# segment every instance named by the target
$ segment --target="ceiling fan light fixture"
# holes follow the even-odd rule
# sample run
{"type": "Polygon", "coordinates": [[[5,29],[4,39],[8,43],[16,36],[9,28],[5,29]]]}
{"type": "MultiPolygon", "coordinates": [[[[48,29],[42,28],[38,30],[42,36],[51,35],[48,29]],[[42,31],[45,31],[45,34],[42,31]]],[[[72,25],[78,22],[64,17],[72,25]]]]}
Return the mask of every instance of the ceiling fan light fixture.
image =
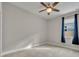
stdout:
{"type": "Polygon", "coordinates": [[[45,4],[44,2],[40,2],[40,4],[41,4],[46,8],[38,12],[41,12],[46,11],[49,16],[51,12],[54,11],[59,12],[59,10],[54,7],[60,2],[54,2],[51,6],[51,3],[45,4]]]}
{"type": "Polygon", "coordinates": [[[47,10],[45,10],[49,13],[52,12],[52,8],[47,8],[47,10]]]}

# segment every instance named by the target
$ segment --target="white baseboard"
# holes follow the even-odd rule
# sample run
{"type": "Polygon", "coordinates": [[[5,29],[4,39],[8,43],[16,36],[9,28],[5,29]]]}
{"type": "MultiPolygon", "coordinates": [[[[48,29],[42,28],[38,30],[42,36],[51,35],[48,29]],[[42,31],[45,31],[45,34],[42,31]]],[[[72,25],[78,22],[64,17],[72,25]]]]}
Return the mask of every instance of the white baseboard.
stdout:
{"type": "Polygon", "coordinates": [[[19,51],[24,50],[24,48],[19,49],[12,50],[5,52],[1,53],[1,56],[3,56],[7,54],[19,51]]]}
{"type": "Polygon", "coordinates": [[[78,51],[79,53],[79,47],[75,47],[77,48],[74,47],[74,48],[66,45],[67,44],[61,43],[62,45],[56,43],[55,45],[54,43],[52,44],[48,42],[47,44],[53,46],[65,48],[70,49],[76,51],[78,51]]]}
{"type": "Polygon", "coordinates": [[[41,42],[40,41],[38,45],[38,43],[34,43],[33,47],[41,46],[42,45],[47,44],[47,42],[45,41],[41,42]]]}
{"type": "MultiPolygon", "coordinates": [[[[1,53],[1,56],[3,56],[7,54],[19,51],[27,49],[31,49],[29,48],[23,47],[25,48],[21,48],[13,50],[8,51],[1,53]]],[[[46,44],[45,40],[44,42],[34,43],[34,46],[33,44],[32,48],[42,45],[46,44]]]]}

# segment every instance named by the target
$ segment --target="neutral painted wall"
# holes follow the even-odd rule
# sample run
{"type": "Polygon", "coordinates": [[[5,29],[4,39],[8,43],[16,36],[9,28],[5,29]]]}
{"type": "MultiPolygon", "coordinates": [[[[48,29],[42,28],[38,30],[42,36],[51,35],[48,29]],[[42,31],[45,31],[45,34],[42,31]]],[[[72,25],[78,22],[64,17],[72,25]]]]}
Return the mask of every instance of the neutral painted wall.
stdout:
{"type": "Polygon", "coordinates": [[[1,54],[2,45],[2,41],[1,37],[2,33],[1,34],[2,24],[1,26],[2,22],[1,24],[2,12],[2,6],[0,1],[0,52],[1,54]]]}
{"type": "MultiPolygon", "coordinates": [[[[52,45],[55,45],[65,47],[79,50],[79,45],[74,45],[69,42],[64,43],[66,44],[62,43],[61,42],[61,27],[62,29],[61,25],[62,27],[62,22],[61,17],[65,16],[66,17],[72,17],[69,15],[72,15],[78,12],[70,12],[72,13],[68,13],[55,18],[52,18],[49,22],[48,20],[48,25],[49,29],[48,27],[49,31],[48,29],[49,33],[49,38],[48,43],[52,45]]],[[[79,23],[79,16],[78,18],[78,23],[79,23]]],[[[78,24],[78,28],[79,28],[79,24],[78,24]]],[[[77,30],[79,31],[79,29],[77,30]]]]}
{"type": "Polygon", "coordinates": [[[8,3],[4,3],[2,4],[3,10],[3,52],[4,52],[17,49],[25,47],[27,47],[27,45],[31,43],[40,44],[44,44],[47,38],[46,39],[47,35],[46,37],[47,32],[46,34],[47,30],[47,24],[46,20],[43,19],[38,17],[39,16],[34,15],[27,11],[21,9],[15,6],[8,3]]]}

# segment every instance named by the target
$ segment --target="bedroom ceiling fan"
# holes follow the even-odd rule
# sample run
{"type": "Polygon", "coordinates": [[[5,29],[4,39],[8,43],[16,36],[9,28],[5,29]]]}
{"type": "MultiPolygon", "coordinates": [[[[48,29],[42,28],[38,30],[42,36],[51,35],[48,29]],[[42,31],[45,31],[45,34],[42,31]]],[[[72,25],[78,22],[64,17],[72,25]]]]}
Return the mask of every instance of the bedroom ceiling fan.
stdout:
{"type": "Polygon", "coordinates": [[[49,16],[51,12],[54,11],[59,12],[59,10],[54,7],[60,2],[55,2],[51,4],[49,1],[46,5],[44,2],[40,2],[40,4],[41,4],[46,8],[38,12],[48,11],[47,12],[47,13],[49,16]]]}

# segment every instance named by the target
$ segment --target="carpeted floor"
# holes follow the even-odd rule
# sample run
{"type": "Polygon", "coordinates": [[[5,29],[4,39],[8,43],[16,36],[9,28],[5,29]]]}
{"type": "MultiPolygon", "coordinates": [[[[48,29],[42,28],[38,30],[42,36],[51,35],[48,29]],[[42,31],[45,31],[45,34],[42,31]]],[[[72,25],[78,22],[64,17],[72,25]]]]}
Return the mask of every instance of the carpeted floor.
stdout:
{"type": "Polygon", "coordinates": [[[48,46],[50,47],[45,46],[42,46],[34,48],[26,49],[12,53],[4,55],[4,57],[79,57],[79,52],[78,51],[74,51],[69,49],[57,47],[52,47],[48,46]]]}

